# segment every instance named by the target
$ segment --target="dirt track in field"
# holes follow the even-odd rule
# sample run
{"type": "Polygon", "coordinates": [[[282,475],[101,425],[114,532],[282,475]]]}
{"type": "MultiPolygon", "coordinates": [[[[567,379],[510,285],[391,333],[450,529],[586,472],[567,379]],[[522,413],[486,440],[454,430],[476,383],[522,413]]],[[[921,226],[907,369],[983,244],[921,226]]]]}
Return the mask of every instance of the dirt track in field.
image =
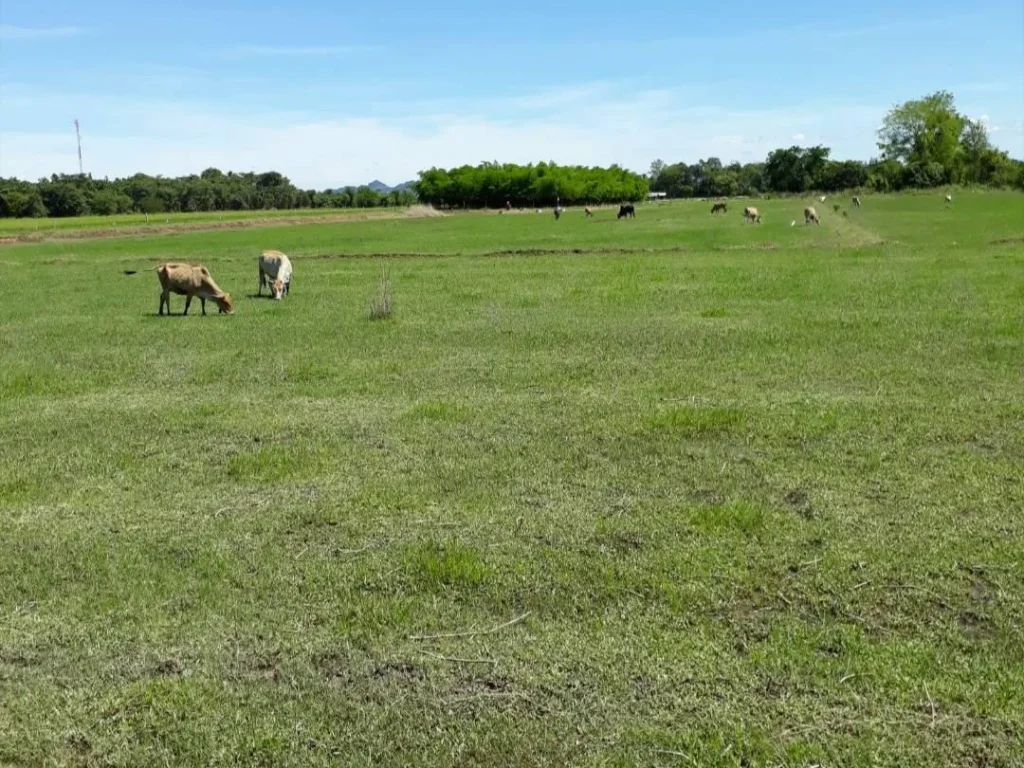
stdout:
{"type": "Polygon", "coordinates": [[[399,212],[326,214],[313,216],[289,216],[243,219],[224,221],[205,221],[157,224],[142,224],[82,229],[69,229],[65,231],[29,232],[0,236],[0,246],[67,240],[76,240],[170,234],[182,232],[212,231],[230,229],[284,226],[303,224],[318,224],[433,217],[447,215],[428,206],[413,206],[399,212]]]}

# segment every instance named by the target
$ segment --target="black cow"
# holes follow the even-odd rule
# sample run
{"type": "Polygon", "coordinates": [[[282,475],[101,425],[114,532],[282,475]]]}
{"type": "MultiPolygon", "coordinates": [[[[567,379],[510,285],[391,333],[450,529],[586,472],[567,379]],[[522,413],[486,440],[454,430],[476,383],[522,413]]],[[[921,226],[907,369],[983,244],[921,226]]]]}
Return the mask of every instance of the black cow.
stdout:
{"type": "Polygon", "coordinates": [[[624,205],[620,205],[620,209],[616,218],[620,219],[624,217],[631,217],[635,218],[635,206],[632,204],[628,204],[624,205]]]}

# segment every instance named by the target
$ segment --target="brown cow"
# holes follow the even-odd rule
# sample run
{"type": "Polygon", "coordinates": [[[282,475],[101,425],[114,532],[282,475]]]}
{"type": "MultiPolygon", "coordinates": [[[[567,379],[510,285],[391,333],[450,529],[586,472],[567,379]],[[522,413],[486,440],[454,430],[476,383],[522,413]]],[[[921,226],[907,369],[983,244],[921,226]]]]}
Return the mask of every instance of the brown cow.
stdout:
{"type": "Polygon", "coordinates": [[[591,208],[585,206],[584,210],[585,216],[586,218],[593,217],[593,212],[591,208]]]}
{"type": "Polygon", "coordinates": [[[805,221],[805,225],[808,225],[812,221],[816,224],[820,224],[818,216],[814,207],[812,206],[807,206],[804,211],[805,221]]]}
{"type": "Polygon", "coordinates": [[[743,215],[745,220],[752,222],[761,223],[761,216],[757,208],[749,206],[744,209],[743,215]]]}
{"type": "Polygon", "coordinates": [[[717,214],[715,213],[722,212],[724,213],[728,211],[727,202],[721,201],[713,204],[711,211],[712,214],[717,214]]]}
{"type": "Polygon", "coordinates": [[[161,287],[161,296],[158,314],[162,316],[165,303],[170,316],[169,296],[173,293],[187,296],[183,315],[187,315],[193,297],[198,296],[202,306],[202,314],[206,316],[205,303],[208,298],[217,303],[220,313],[232,314],[233,307],[230,295],[222,291],[213,280],[206,266],[177,263],[165,263],[156,268],[161,287]]]}

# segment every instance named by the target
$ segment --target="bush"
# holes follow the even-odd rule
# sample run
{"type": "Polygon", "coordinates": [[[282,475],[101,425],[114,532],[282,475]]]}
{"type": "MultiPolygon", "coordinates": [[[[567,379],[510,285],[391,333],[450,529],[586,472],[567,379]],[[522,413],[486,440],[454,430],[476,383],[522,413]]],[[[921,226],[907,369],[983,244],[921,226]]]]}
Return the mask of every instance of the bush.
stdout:
{"type": "Polygon", "coordinates": [[[48,216],[48,212],[38,191],[32,190],[25,192],[14,190],[0,192],[0,217],[37,218],[48,216]]]}
{"type": "Polygon", "coordinates": [[[130,197],[122,193],[111,190],[105,190],[92,193],[88,205],[91,212],[97,215],[111,215],[125,213],[132,210],[133,202],[130,197]]]}
{"type": "Polygon", "coordinates": [[[83,215],[88,212],[88,206],[84,195],[78,188],[67,183],[49,183],[41,185],[40,193],[42,200],[51,217],[69,217],[83,215]]]}
{"type": "Polygon", "coordinates": [[[948,182],[948,175],[944,166],[937,162],[930,162],[910,165],[906,166],[904,172],[905,185],[919,188],[931,188],[943,185],[948,182]]]}

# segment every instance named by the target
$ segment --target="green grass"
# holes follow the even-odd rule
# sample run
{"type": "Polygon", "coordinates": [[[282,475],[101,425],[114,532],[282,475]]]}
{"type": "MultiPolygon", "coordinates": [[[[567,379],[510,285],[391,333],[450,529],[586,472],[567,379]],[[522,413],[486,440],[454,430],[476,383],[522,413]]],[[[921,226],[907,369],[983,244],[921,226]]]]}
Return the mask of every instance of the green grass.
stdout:
{"type": "Polygon", "coordinates": [[[938,196],[868,197],[844,219],[826,207],[820,228],[802,226],[802,200],[761,201],[763,226],[743,225],[738,209],[712,219],[705,203],[641,206],[635,222],[598,217],[479,214],[56,242],[0,247],[6,294],[0,318],[0,765],[901,765],[1022,765],[1024,736],[1024,196],[960,193],[948,210],[938,196]],[[157,317],[158,281],[146,268],[162,259],[202,261],[236,301],[236,315],[157,317]],[[255,299],[258,249],[281,248],[296,264],[291,296],[280,302],[255,299]],[[367,308],[380,289],[382,254],[387,254],[394,314],[372,323],[367,308]]]}

